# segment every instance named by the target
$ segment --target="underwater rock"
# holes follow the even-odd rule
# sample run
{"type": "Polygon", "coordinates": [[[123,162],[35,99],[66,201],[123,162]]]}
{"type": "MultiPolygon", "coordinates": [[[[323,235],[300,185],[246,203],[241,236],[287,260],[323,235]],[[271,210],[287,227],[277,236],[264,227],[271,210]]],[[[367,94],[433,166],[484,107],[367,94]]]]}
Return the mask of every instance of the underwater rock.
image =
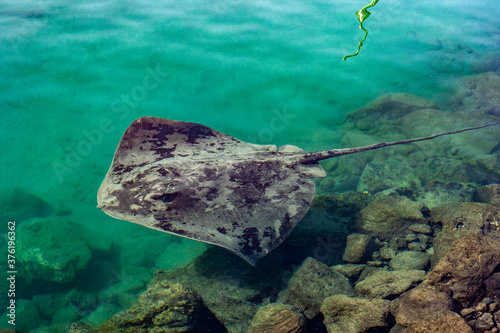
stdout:
{"type": "Polygon", "coordinates": [[[346,115],[346,121],[351,121],[356,123],[356,127],[363,129],[361,121],[366,120],[370,121],[375,120],[381,121],[388,120],[395,120],[404,117],[412,112],[423,109],[439,109],[433,102],[414,95],[403,93],[393,93],[383,95],[371,101],[365,106],[346,115]]]}
{"type": "Polygon", "coordinates": [[[29,333],[67,333],[68,331],[68,324],[66,323],[60,323],[62,324],[49,325],[51,326],[43,325],[39,326],[35,329],[30,330],[29,333]]]}
{"type": "Polygon", "coordinates": [[[107,303],[103,303],[98,305],[97,309],[92,312],[83,318],[82,317],[81,321],[93,326],[96,327],[103,324],[111,318],[115,314],[123,310],[124,309],[112,304],[107,303]]]}
{"type": "Polygon", "coordinates": [[[332,268],[343,275],[347,277],[351,281],[356,281],[359,277],[362,272],[367,266],[368,265],[362,264],[340,264],[342,265],[337,265],[330,267],[332,268]]]}
{"type": "Polygon", "coordinates": [[[283,286],[286,274],[285,268],[281,263],[277,264],[276,260],[280,258],[280,251],[274,251],[255,267],[250,266],[247,262],[223,249],[210,246],[207,251],[191,262],[183,266],[170,271],[157,271],[153,281],[165,281],[181,283],[201,296],[205,305],[215,316],[228,332],[235,333],[244,333],[248,331],[251,322],[260,305],[258,301],[268,298],[276,299],[279,289],[283,286]]]}
{"type": "Polygon", "coordinates": [[[181,284],[173,283],[164,280],[152,283],[145,292],[140,295],[136,304],[129,309],[115,315],[108,321],[100,327],[100,331],[113,332],[136,332],[153,331],[166,333],[197,332],[204,331],[204,328],[210,321],[215,319],[212,314],[212,318],[206,316],[209,312],[205,307],[201,298],[196,294],[181,284]]]}
{"type": "Polygon", "coordinates": [[[138,266],[150,268],[154,267],[163,252],[171,243],[175,243],[179,244],[181,240],[174,237],[174,236],[162,233],[155,234],[141,235],[137,237],[133,237],[122,242],[123,246],[120,252],[120,256],[119,260],[120,264],[130,266],[138,266]],[[152,256],[151,253],[155,253],[159,255],[152,256]]]}
{"type": "MultiPolygon", "coordinates": [[[[350,218],[368,205],[373,200],[373,196],[367,193],[355,192],[349,191],[351,192],[337,193],[332,193],[316,196],[313,200],[310,210],[316,209],[325,211],[335,219],[350,218]]],[[[298,227],[303,223],[299,223],[298,227]]]]}
{"type": "MultiPolygon", "coordinates": [[[[343,193],[332,193],[320,195],[315,197],[309,210],[301,222],[294,229],[287,239],[282,249],[286,247],[287,257],[297,257],[295,264],[299,264],[308,256],[313,257],[330,266],[331,265],[342,263],[342,258],[345,248],[345,240],[353,231],[348,230],[352,217],[368,204],[373,199],[369,193],[349,192],[343,193]]],[[[276,251],[280,251],[279,247],[276,251]]]]}
{"type": "Polygon", "coordinates": [[[496,107],[500,107],[500,96],[497,91],[500,91],[500,76],[493,72],[482,73],[482,74],[464,77],[456,82],[455,87],[455,93],[452,102],[455,108],[456,109],[468,111],[474,110],[474,112],[493,115],[496,114],[490,110],[496,110],[496,107]]]}
{"type": "Polygon", "coordinates": [[[20,188],[8,188],[2,190],[0,198],[0,207],[3,207],[0,211],[0,221],[16,221],[18,224],[25,220],[36,217],[45,217],[50,215],[55,211],[48,203],[36,196],[20,188]]]}
{"type": "Polygon", "coordinates": [[[321,307],[321,312],[324,317],[324,323],[329,333],[343,332],[344,333],[357,333],[368,332],[372,330],[385,328],[389,325],[390,307],[390,301],[379,299],[364,299],[346,296],[347,295],[335,295],[325,299],[321,307]]]}
{"type": "Polygon", "coordinates": [[[368,277],[374,274],[379,271],[385,271],[388,269],[386,268],[377,267],[373,266],[368,266],[367,264],[367,267],[363,270],[359,276],[357,281],[354,283],[357,284],[359,283],[368,277]]]}
{"type": "Polygon", "coordinates": [[[424,252],[410,251],[404,251],[397,254],[389,263],[389,267],[394,270],[425,270],[428,266],[430,258],[429,254],[424,252]]]}
{"type": "Polygon", "coordinates": [[[397,237],[392,237],[389,242],[389,247],[395,251],[396,252],[397,252],[402,249],[406,249],[407,247],[407,241],[405,236],[405,238],[396,236],[397,237]]]}
{"type": "Polygon", "coordinates": [[[370,193],[376,193],[388,189],[416,189],[421,187],[421,181],[416,175],[414,170],[406,160],[385,160],[387,161],[372,162],[367,164],[362,173],[356,190],[360,192],[366,191],[370,193]]]}
{"type": "Polygon", "coordinates": [[[473,331],[467,324],[460,315],[454,312],[450,311],[440,311],[423,319],[413,322],[406,328],[399,332],[404,333],[422,333],[435,332],[458,333],[473,333],[473,331]]]}
{"type": "Polygon", "coordinates": [[[393,236],[406,232],[409,225],[417,223],[427,223],[421,211],[422,211],[423,205],[419,203],[402,196],[391,196],[373,201],[365,208],[360,212],[357,218],[357,226],[364,232],[382,240],[390,240],[393,236]]]}
{"type": "Polygon", "coordinates": [[[71,324],[70,328],[69,333],[94,333],[94,329],[89,325],[83,322],[79,322],[71,324]]]}
{"type": "Polygon", "coordinates": [[[437,234],[433,241],[434,250],[434,254],[431,258],[431,264],[433,267],[451,246],[454,241],[462,237],[470,235],[477,232],[491,233],[497,232],[500,228],[497,221],[500,221],[500,207],[488,204],[468,202],[462,204],[431,208],[431,222],[442,226],[442,230],[437,234]]]}
{"type": "Polygon", "coordinates": [[[50,321],[54,315],[57,310],[66,306],[68,302],[65,299],[65,294],[44,294],[42,295],[34,295],[32,299],[41,317],[46,320],[50,321]]]}
{"type": "Polygon", "coordinates": [[[500,272],[493,274],[485,280],[485,284],[487,293],[493,295],[498,295],[500,298],[500,272]]]}
{"type": "MultiPolygon", "coordinates": [[[[470,181],[483,185],[500,182],[500,154],[496,149],[495,154],[479,156],[479,157],[468,160],[465,166],[465,171],[470,181]]],[[[483,140],[488,141],[485,137],[483,140]]]]}
{"type": "Polygon", "coordinates": [[[485,313],[479,317],[475,322],[475,323],[474,327],[482,331],[488,330],[494,327],[495,324],[493,319],[493,315],[489,313],[485,313]]]}
{"type": "Polygon", "coordinates": [[[305,314],[308,319],[314,318],[318,313],[323,300],[327,297],[339,294],[351,296],[355,295],[354,291],[347,278],[335,270],[316,260],[309,257],[298,268],[290,279],[285,290],[281,291],[278,297],[278,302],[294,305],[299,310],[305,314]]]}
{"type": "Polygon", "coordinates": [[[480,201],[480,202],[500,206],[500,184],[492,184],[484,186],[483,186],[477,189],[477,194],[480,201]]]}
{"type": "Polygon", "coordinates": [[[306,321],[304,315],[301,313],[291,305],[277,303],[273,303],[260,308],[259,309],[253,319],[249,331],[246,333],[300,333],[305,331],[306,321]]]}
{"type": "Polygon", "coordinates": [[[68,306],[61,308],[55,312],[54,316],[52,318],[52,325],[68,323],[69,322],[73,322],[79,319],[78,309],[76,306],[72,305],[68,305],[68,306]]]}
{"type": "Polygon", "coordinates": [[[321,180],[319,186],[318,190],[317,195],[320,193],[331,193],[336,184],[335,178],[328,176],[321,180]]]}
{"type": "Polygon", "coordinates": [[[433,208],[435,207],[463,203],[472,201],[472,200],[477,189],[478,185],[473,183],[462,183],[448,182],[434,181],[427,184],[416,192],[413,197],[415,201],[423,203],[429,208],[433,208]]]}
{"type": "Polygon", "coordinates": [[[373,251],[376,249],[376,245],[374,241],[373,237],[363,234],[352,234],[347,237],[347,242],[343,257],[343,261],[351,263],[359,263],[368,259],[373,251]]]}
{"type": "Polygon", "coordinates": [[[445,292],[464,307],[468,307],[483,298],[486,294],[485,282],[494,272],[500,268],[500,239],[475,233],[466,237],[456,240],[437,264],[432,271],[428,273],[426,280],[421,284],[424,286],[432,286],[442,292],[445,292]]]}
{"type": "Polygon", "coordinates": [[[413,323],[421,320],[425,320],[429,317],[440,311],[450,311],[452,308],[452,302],[450,297],[444,293],[431,286],[425,287],[419,286],[404,293],[398,298],[391,303],[391,311],[395,318],[398,325],[407,326],[413,323]]]}
{"type": "Polygon", "coordinates": [[[389,271],[384,269],[380,269],[360,282],[355,285],[355,290],[360,296],[371,298],[383,298],[392,299],[418,284],[425,279],[426,272],[421,270],[407,270],[389,271]]]}
{"type": "Polygon", "coordinates": [[[427,224],[423,224],[422,223],[418,224],[413,224],[409,226],[409,230],[415,232],[413,233],[428,235],[432,235],[433,231],[431,227],[427,224]]]}
{"type": "Polygon", "coordinates": [[[79,225],[60,218],[46,218],[44,219],[33,219],[26,221],[19,226],[17,230],[17,250],[19,262],[26,273],[28,279],[41,279],[47,281],[62,283],[66,283],[73,280],[77,271],[84,269],[91,258],[91,254],[90,250],[82,236],[82,231],[79,225]]]}
{"type": "Polygon", "coordinates": [[[395,257],[396,253],[396,251],[391,248],[387,246],[385,246],[379,249],[380,256],[382,260],[389,260],[395,257]]]}
{"type": "Polygon", "coordinates": [[[423,244],[419,242],[412,242],[408,244],[408,250],[413,251],[420,252],[425,250],[426,248],[426,244],[423,244]]]}
{"type": "Polygon", "coordinates": [[[30,300],[22,299],[16,300],[16,320],[17,318],[15,327],[17,332],[29,332],[36,327],[47,323],[47,321],[42,320],[34,302],[30,300]]]}
{"type": "MultiPolygon", "coordinates": [[[[127,278],[112,285],[105,289],[100,291],[99,296],[101,302],[112,303],[119,303],[120,298],[121,298],[125,295],[133,295],[137,293],[146,286],[142,281],[132,278],[127,278]]],[[[131,303],[127,308],[132,305],[131,303]]]]}

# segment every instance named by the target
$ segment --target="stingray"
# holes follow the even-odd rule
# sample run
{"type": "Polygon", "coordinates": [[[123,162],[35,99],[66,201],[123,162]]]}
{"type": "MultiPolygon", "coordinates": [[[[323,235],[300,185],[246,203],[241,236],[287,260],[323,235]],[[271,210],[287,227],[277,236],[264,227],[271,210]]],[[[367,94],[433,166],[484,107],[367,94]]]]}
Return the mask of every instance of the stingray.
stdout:
{"type": "Polygon", "coordinates": [[[415,139],[381,143],[360,147],[308,152],[289,144],[278,148],[274,145],[260,145],[248,143],[200,124],[150,117],[143,117],[134,121],[127,129],[119,143],[110,168],[98,191],[98,207],[112,217],[142,225],[154,229],[225,248],[253,265],[283,242],[307,212],[315,195],[315,184],[311,178],[325,177],[326,173],[317,161],[371,150],[384,147],[428,140],[438,137],[496,125],[500,123],[489,124],[415,139]]]}

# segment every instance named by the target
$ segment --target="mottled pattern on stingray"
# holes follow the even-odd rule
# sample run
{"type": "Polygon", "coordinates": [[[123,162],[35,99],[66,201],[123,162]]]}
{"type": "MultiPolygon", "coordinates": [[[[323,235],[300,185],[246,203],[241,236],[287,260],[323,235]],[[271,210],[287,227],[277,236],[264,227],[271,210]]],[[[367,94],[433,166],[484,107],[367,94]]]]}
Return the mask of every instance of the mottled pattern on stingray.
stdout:
{"type": "Polygon", "coordinates": [[[294,146],[284,146],[278,149],[273,145],[257,145],[244,142],[200,124],[149,117],[144,117],[133,122],[125,132],[116,151],[112,164],[98,192],[98,207],[110,216],[188,238],[220,246],[233,252],[252,264],[267,254],[284,240],[306,213],[315,194],[315,187],[310,177],[324,177],[325,173],[318,163],[300,164],[297,160],[304,155],[304,151],[294,146]]]}

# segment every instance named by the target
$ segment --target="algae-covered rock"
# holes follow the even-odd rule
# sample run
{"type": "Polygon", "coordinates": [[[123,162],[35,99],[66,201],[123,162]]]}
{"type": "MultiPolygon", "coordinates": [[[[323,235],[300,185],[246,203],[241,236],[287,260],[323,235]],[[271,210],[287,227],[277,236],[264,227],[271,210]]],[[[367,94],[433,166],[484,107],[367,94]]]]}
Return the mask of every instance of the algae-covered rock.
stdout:
{"type": "Polygon", "coordinates": [[[338,265],[332,266],[332,268],[348,278],[352,281],[356,281],[362,272],[367,266],[366,264],[341,264],[343,265],[338,265]]]}
{"type": "Polygon", "coordinates": [[[454,241],[460,238],[479,232],[486,232],[484,233],[497,232],[500,228],[497,221],[500,221],[500,207],[488,204],[468,202],[458,205],[450,205],[431,209],[431,221],[442,226],[442,230],[437,235],[433,241],[434,249],[434,254],[431,258],[431,262],[433,267],[451,246],[454,241]]]}
{"type": "Polygon", "coordinates": [[[456,91],[454,95],[453,102],[455,109],[464,110],[469,112],[472,110],[480,114],[497,115],[497,110],[500,105],[500,96],[497,91],[500,91],[500,76],[496,73],[492,72],[482,73],[482,74],[465,77],[457,81],[455,87],[456,91]]]}
{"type": "Polygon", "coordinates": [[[173,283],[163,280],[151,284],[145,292],[141,294],[136,304],[129,309],[115,315],[101,327],[101,331],[112,332],[125,332],[129,333],[138,332],[162,332],[166,333],[199,332],[205,331],[207,325],[211,325],[211,322],[217,323],[215,317],[210,317],[210,313],[205,307],[202,300],[198,295],[179,283],[173,283]]]}
{"type": "Polygon", "coordinates": [[[78,308],[74,305],[68,305],[68,306],[61,308],[55,312],[55,313],[52,318],[52,325],[60,324],[64,324],[69,322],[73,322],[79,319],[80,317],[78,308]]]}
{"type": "Polygon", "coordinates": [[[346,248],[344,252],[343,259],[345,262],[354,263],[359,263],[368,259],[376,247],[373,237],[364,234],[360,234],[352,234],[347,237],[347,241],[346,248]]]}
{"type": "Polygon", "coordinates": [[[366,191],[370,193],[375,193],[392,188],[397,189],[414,190],[421,187],[421,182],[419,178],[415,173],[414,169],[404,160],[388,160],[368,163],[362,173],[356,190],[361,192],[366,191]]]}
{"type": "Polygon", "coordinates": [[[440,311],[448,311],[452,309],[452,302],[450,297],[446,294],[430,286],[426,287],[418,286],[418,287],[410,290],[404,293],[397,299],[392,302],[391,307],[391,311],[395,318],[398,325],[407,326],[418,321],[424,320],[436,313],[440,311]]]}
{"type": "Polygon", "coordinates": [[[402,196],[390,196],[373,201],[365,208],[361,211],[357,219],[357,224],[360,229],[366,233],[382,240],[389,240],[396,234],[406,233],[408,226],[415,223],[427,223],[422,213],[423,204],[419,203],[402,196]]]}
{"type": "Polygon", "coordinates": [[[8,221],[15,221],[19,223],[25,220],[36,217],[43,217],[51,215],[55,210],[46,202],[40,198],[20,188],[8,188],[2,190],[0,196],[0,207],[3,207],[0,211],[0,221],[5,223],[8,221]]]}
{"type": "Polygon", "coordinates": [[[325,299],[321,307],[321,312],[324,317],[324,323],[329,333],[343,332],[344,333],[357,333],[368,332],[377,329],[382,329],[389,326],[390,308],[390,301],[379,299],[364,299],[346,296],[347,295],[335,295],[325,299]]]}
{"type": "Polygon", "coordinates": [[[259,308],[259,300],[271,297],[276,298],[278,289],[283,286],[284,266],[276,264],[273,260],[273,256],[279,256],[279,252],[274,252],[259,262],[258,267],[252,267],[243,260],[223,249],[210,247],[206,252],[188,264],[170,271],[156,271],[154,281],[164,281],[181,283],[201,296],[205,305],[215,316],[220,323],[231,333],[244,333],[248,331],[252,319],[259,308]]]}
{"type": "Polygon", "coordinates": [[[346,119],[352,121],[356,121],[358,122],[364,119],[376,119],[381,120],[388,119],[392,120],[402,118],[415,111],[425,109],[433,109],[437,110],[438,108],[433,102],[414,95],[403,93],[392,93],[383,95],[371,101],[362,108],[347,114],[346,119]]]}
{"type": "Polygon", "coordinates": [[[76,323],[72,323],[70,326],[69,333],[94,333],[94,331],[93,327],[88,324],[84,322],[78,322],[76,323]]]}
{"type": "Polygon", "coordinates": [[[96,327],[103,324],[111,318],[115,314],[123,310],[123,307],[118,307],[117,305],[108,303],[103,303],[98,305],[96,309],[80,320],[94,327],[96,327]]]}
{"type": "Polygon", "coordinates": [[[414,224],[409,226],[409,230],[414,232],[414,233],[427,235],[431,235],[433,231],[432,232],[432,228],[427,224],[425,224],[419,223],[421,224],[414,224]]]}
{"type": "Polygon", "coordinates": [[[434,181],[429,183],[428,183],[422,188],[421,188],[414,193],[414,200],[422,203],[429,208],[433,208],[435,207],[455,204],[459,204],[472,201],[472,200],[477,189],[478,185],[473,183],[466,183],[448,182],[434,181]]]}
{"type": "Polygon", "coordinates": [[[399,295],[418,284],[425,279],[426,272],[421,270],[405,270],[391,271],[380,269],[367,277],[362,281],[356,284],[355,289],[358,294],[364,297],[375,298],[386,298],[391,299],[399,295]]]}
{"type": "Polygon", "coordinates": [[[76,272],[84,269],[91,258],[91,254],[90,250],[82,236],[81,228],[76,224],[63,219],[46,218],[48,219],[32,219],[21,224],[17,230],[17,237],[18,245],[17,252],[19,261],[29,278],[62,283],[67,283],[74,279],[76,272]]]}
{"type": "Polygon", "coordinates": [[[323,300],[327,297],[339,294],[354,296],[354,291],[347,278],[333,269],[312,258],[307,258],[295,272],[291,278],[286,289],[281,292],[278,297],[278,302],[293,305],[302,312],[310,319],[315,317],[318,313],[323,300]]]}
{"type": "MultiPolygon", "coordinates": [[[[497,150],[494,154],[484,155],[479,156],[468,160],[465,166],[465,171],[470,181],[483,185],[500,182],[500,154],[497,150]]],[[[483,137],[483,141],[491,142],[491,140],[483,137]]]]}
{"type": "MultiPolygon", "coordinates": [[[[16,319],[15,324],[16,331],[21,332],[28,332],[39,326],[48,322],[43,320],[40,315],[38,311],[34,302],[29,300],[23,299],[19,299],[16,303],[16,319]]],[[[2,318],[8,318],[3,316],[2,318]]]]}
{"type": "Polygon", "coordinates": [[[454,312],[450,311],[440,311],[423,319],[415,322],[411,323],[408,327],[401,331],[401,333],[424,333],[435,332],[458,333],[473,333],[473,330],[467,324],[461,316],[454,312]]]}
{"type": "Polygon", "coordinates": [[[442,292],[445,292],[464,307],[468,307],[481,298],[485,296],[486,292],[485,281],[495,272],[500,268],[500,240],[489,236],[485,236],[478,233],[474,233],[466,237],[456,240],[434,268],[428,275],[423,284],[425,286],[432,286],[442,292]]]}
{"type": "Polygon", "coordinates": [[[429,263],[430,256],[428,253],[415,251],[404,251],[397,254],[389,263],[389,267],[394,270],[425,270],[429,263]]]}
{"type": "Polygon", "coordinates": [[[485,203],[494,204],[492,205],[500,206],[500,184],[491,184],[489,185],[483,186],[477,189],[477,194],[480,201],[480,202],[485,203]]]}
{"type": "Polygon", "coordinates": [[[249,331],[246,333],[299,333],[304,332],[306,324],[305,316],[296,309],[292,305],[276,303],[273,303],[260,308],[259,309],[253,319],[249,331]]]}

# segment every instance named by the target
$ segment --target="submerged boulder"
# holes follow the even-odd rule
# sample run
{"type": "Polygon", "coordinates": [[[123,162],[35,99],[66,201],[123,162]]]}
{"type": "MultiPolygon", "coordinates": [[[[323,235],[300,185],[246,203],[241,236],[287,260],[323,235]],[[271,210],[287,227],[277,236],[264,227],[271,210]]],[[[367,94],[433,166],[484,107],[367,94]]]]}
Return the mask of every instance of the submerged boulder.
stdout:
{"type": "Polygon", "coordinates": [[[417,190],[414,194],[415,201],[423,203],[426,207],[431,208],[448,205],[457,204],[473,201],[474,195],[477,189],[478,185],[473,183],[443,182],[441,181],[434,181],[426,184],[424,187],[417,190]]]}
{"type": "Polygon", "coordinates": [[[205,331],[212,325],[219,325],[214,316],[205,307],[202,300],[198,295],[179,283],[171,283],[165,280],[152,283],[131,308],[115,315],[100,328],[101,331],[110,332],[146,332],[150,331],[168,333],[197,332],[205,331]]]}
{"type": "Polygon", "coordinates": [[[17,230],[17,236],[18,246],[17,250],[19,261],[29,279],[39,279],[52,282],[65,283],[72,281],[74,279],[76,272],[84,269],[91,258],[91,252],[87,244],[82,236],[80,226],[63,219],[48,218],[46,219],[32,219],[21,224],[17,230]]]}
{"type": "Polygon", "coordinates": [[[376,245],[372,236],[361,234],[355,233],[357,234],[352,234],[347,237],[347,242],[345,251],[343,257],[343,261],[351,263],[359,263],[368,259],[369,259],[372,253],[376,249],[376,245]]]}
{"type": "Polygon", "coordinates": [[[404,251],[397,254],[389,263],[390,268],[394,270],[424,270],[428,267],[430,255],[426,252],[412,251],[404,251]]]}
{"type": "Polygon", "coordinates": [[[2,191],[0,197],[0,207],[3,207],[0,211],[0,221],[15,221],[18,223],[31,218],[49,216],[55,211],[49,204],[40,198],[20,188],[8,188],[3,190],[2,191]]]}
{"type": "Polygon", "coordinates": [[[279,256],[280,253],[275,251],[258,263],[257,267],[253,267],[243,260],[223,249],[216,247],[210,247],[207,251],[186,265],[174,269],[170,271],[156,271],[152,284],[162,280],[171,283],[178,283],[187,287],[202,298],[204,304],[229,333],[246,333],[260,305],[260,300],[271,298],[275,300],[278,294],[277,290],[285,283],[279,278],[284,276],[284,267],[273,262],[273,256],[279,256]]]}
{"type": "Polygon", "coordinates": [[[402,326],[408,326],[414,323],[424,320],[424,321],[438,312],[443,311],[448,311],[452,310],[452,299],[445,293],[441,292],[432,286],[424,287],[419,286],[404,293],[397,299],[392,302],[391,307],[391,311],[396,320],[396,323],[402,326]]]}
{"type": "Polygon", "coordinates": [[[300,313],[294,306],[285,304],[273,303],[260,308],[259,309],[253,319],[249,331],[246,333],[300,333],[305,332],[306,320],[303,314],[300,313]]]}
{"type": "Polygon", "coordinates": [[[473,330],[467,324],[461,316],[454,312],[450,311],[440,311],[423,319],[413,322],[406,328],[399,332],[404,333],[422,333],[435,332],[458,333],[473,333],[473,330]]]}
{"type": "Polygon", "coordinates": [[[498,223],[500,220],[500,207],[489,204],[468,202],[462,204],[437,207],[431,209],[431,220],[433,224],[441,225],[442,229],[437,235],[433,242],[434,248],[434,253],[430,260],[434,267],[447,250],[451,248],[453,242],[460,238],[476,233],[485,233],[496,232],[500,230],[498,223]]]}
{"type": "Polygon", "coordinates": [[[421,187],[421,182],[414,170],[407,161],[403,160],[392,160],[379,161],[368,163],[361,174],[359,182],[357,186],[357,191],[361,192],[366,191],[370,193],[375,193],[389,189],[397,189],[414,190],[421,187]]]}
{"type": "Polygon", "coordinates": [[[417,223],[427,223],[422,213],[423,204],[419,203],[402,196],[395,196],[395,195],[376,200],[372,202],[358,214],[357,222],[358,228],[366,233],[382,240],[389,240],[395,235],[406,233],[408,226],[417,223]]]}
{"type": "Polygon", "coordinates": [[[329,333],[343,332],[344,333],[360,333],[388,327],[390,322],[390,301],[381,299],[364,299],[342,295],[335,295],[325,299],[321,307],[321,312],[324,317],[324,323],[329,333]]]}
{"type": "Polygon", "coordinates": [[[437,110],[438,108],[434,103],[426,99],[414,95],[403,93],[392,93],[383,95],[371,101],[362,108],[347,114],[346,119],[352,121],[356,121],[356,127],[363,129],[363,125],[360,121],[367,119],[382,120],[392,119],[391,120],[402,118],[415,111],[425,109],[432,109],[437,110]]]}
{"type": "Polygon", "coordinates": [[[454,97],[452,101],[456,109],[463,110],[470,112],[472,109],[475,112],[482,114],[500,116],[500,96],[497,91],[500,91],[500,76],[496,73],[492,72],[482,73],[482,74],[464,77],[456,82],[454,97]]]}
{"type": "Polygon", "coordinates": [[[294,305],[299,310],[305,314],[308,319],[312,319],[319,313],[321,305],[325,298],[339,294],[354,296],[355,293],[348,279],[339,272],[312,258],[307,258],[295,272],[288,282],[288,286],[278,295],[278,302],[294,305]]]}
{"type": "Polygon", "coordinates": [[[360,282],[356,284],[355,289],[358,294],[364,297],[373,298],[378,298],[393,299],[404,292],[417,285],[425,279],[426,272],[421,270],[406,270],[390,271],[383,269],[379,269],[360,282]]]}
{"type": "Polygon", "coordinates": [[[484,297],[487,293],[486,281],[500,268],[500,239],[489,236],[485,236],[478,233],[474,233],[466,237],[456,240],[423,282],[422,286],[431,286],[442,292],[447,294],[464,307],[468,307],[484,297]]]}
{"type": "Polygon", "coordinates": [[[483,203],[487,203],[499,206],[500,204],[500,184],[491,184],[489,185],[483,186],[478,189],[477,188],[477,193],[479,200],[483,203]]]}

